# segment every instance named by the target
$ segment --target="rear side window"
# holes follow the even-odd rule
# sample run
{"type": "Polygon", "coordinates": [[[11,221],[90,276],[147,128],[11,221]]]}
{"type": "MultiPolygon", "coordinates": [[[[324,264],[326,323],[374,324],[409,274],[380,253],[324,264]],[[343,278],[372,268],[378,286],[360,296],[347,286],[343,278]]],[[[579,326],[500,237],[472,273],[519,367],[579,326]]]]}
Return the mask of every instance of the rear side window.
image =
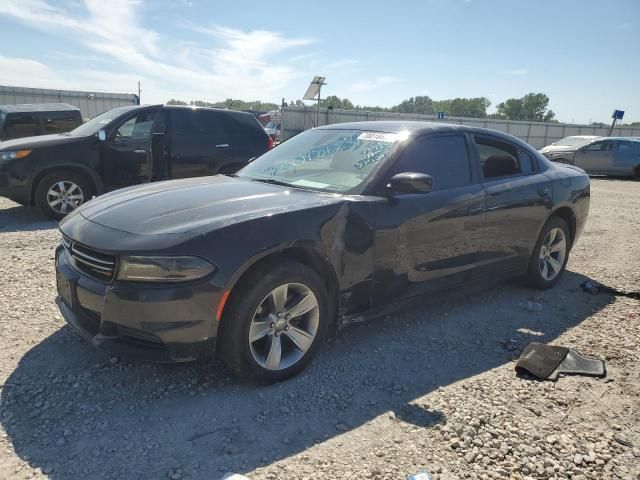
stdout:
{"type": "Polygon", "coordinates": [[[19,138],[29,136],[36,135],[38,130],[38,120],[36,114],[28,113],[22,113],[18,114],[8,114],[5,120],[4,130],[7,138],[19,138]]]}
{"type": "Polygon", "coordinates": [[[248,134],[253,137],[262,138],[266,136],[266,133],[261,125],[253,115],[237,114],[224,115],[225,120],[230,123],[233,132],[235,132],[236,136],[240,138],[246,138],[248,134]]]}
{"type": "Polygon", "coordinates": [[[59,111],[54,112],[43,112],[40,114],[41,130],[43,134],[65,132],[72,130],[82,123],[81,119],[80,112],[76,111],[69,111],[65,112],[59,111]]]}
{"type": "Polygon", "coordinates": [[[640,142],[636,141],[616,141],[616,150],[622,153],[640,153],[640,142]]]}
{"type": "Polygon", "coordinates": [[[400,173],[407,172],[423,173],[433,176],[434,190],[441,190],[468,185],[471,180],[469,157],[465,138],[461,135],[450,135],[448,136],[431,136],[419,137],[407,146],[396,163],[390,176],[400,173]]]}
{"type": "Polygon", "coordinates": [[[483,178],[490,179],[511,176],[526,173],[530,173],[535,170],[534,160],[529,153],[511,144],[490,137],[476,136],[474,138],[478,153],[483,178]]]}
{"type": "Polygon", "coordinates": [[[222,142],[228,139],[228,132],[229,126],[224,116],[213,111],[180,109],[177,109],[172,112],[172,129],[175,136],[205,136],[217,141],[222,142]]]}

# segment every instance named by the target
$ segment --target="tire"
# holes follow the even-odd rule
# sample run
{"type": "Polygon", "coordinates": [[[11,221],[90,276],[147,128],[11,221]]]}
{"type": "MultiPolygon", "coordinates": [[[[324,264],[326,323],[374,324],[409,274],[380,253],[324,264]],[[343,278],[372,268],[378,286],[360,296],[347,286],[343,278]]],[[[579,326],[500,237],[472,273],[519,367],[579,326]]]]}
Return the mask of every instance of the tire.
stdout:
{"type": "Polygon", "coordinates": [[[637,166],[634,171],[633,175],[633,179],[637,181],[640,181],[640,166],[637,166]]]}
{"type": "Polygon", "coordinates": [[[92,183],[86,176],[76,172],[67,170],[55,172],[46,175],[36,184],[34,196],[35,204],[42,214],[49,218],[56,220],[60,220],[69,213],[90,199],[91,199],[95,192],[92,183]],[[56,205],[55,200],[61,200],[56,205]]]}
{"type": "Polygon", "coordinates": [[[312,270],[297,262],[283,260],[269,262],[250,272],[234,289],[223,314],[220,337],[217,344],[218,356],[235,375],[243,379],[260,383],[274,383],[293,377],[306,367],[322,345],[330,321],[328,296],[321,278],[312,270]],[[276,315],[277,310],[293,312],[291,318],[276,315]],[[305,313],[295,316],[295,306],[300,307],[298,311],[313,307],[305,313]],[[284,304],[285,308],[278,309],[276,303],[284,304]],[[281,300],[285,291],[287,300],[281,300]],[[299,348],[293,339],[305,348],[299,348]],[[251,334],[255,340],[251,342],[251,334]]]}
{"type": "Polygon", "coordinates": [[[542,229],[531,256],[526,276],[526,280],[529,285],[535,288],[542,289],[547,289],[553,287],[560,279],[565,269],[569,257],[569,253],[571,245],[571,238],[569,229],[565,221],[557,216],[553,216],[547,222],[542,229]]]}

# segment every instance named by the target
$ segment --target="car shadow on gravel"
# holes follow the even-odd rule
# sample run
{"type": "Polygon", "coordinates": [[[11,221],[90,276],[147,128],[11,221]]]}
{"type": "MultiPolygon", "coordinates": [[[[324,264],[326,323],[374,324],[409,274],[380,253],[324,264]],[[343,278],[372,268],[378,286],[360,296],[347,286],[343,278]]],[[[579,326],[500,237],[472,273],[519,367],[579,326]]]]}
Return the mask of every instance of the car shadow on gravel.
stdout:
{"type": "Polygon", "coordinates": [[[57,227],[57,221],[46,219],[37,209],[23,206],[15,205],[17,206],[0,209],[0,232],[6,232],[35,231],[52,229],[57,227]]]}
{"type": "Polygon", "coordinates": [[[0,419],[17,455],[57,479],[93,478],[173,478],[216,479],[227,471],[246,472],[301,452],[319,442],[330,440],[371,421],[405,422],[425,429],[446,421],[445,414],[414,400],[432,391],[508,363],[520,352],[512,350],[531,341],[549,342],[613,301],[612,295],[585,295],[579,286],[587,277],[568,271],[554,290],[542,293],[511,283],[474,293],[467,292],[428,303],[416,309],[345,329],[330,343],[307,370],[291,381],[266,387],[244,384],[229,377],[220,364],[156,365],[119,359],[93,349],[65,326],[26,353],[2,388],[0,419]]]}

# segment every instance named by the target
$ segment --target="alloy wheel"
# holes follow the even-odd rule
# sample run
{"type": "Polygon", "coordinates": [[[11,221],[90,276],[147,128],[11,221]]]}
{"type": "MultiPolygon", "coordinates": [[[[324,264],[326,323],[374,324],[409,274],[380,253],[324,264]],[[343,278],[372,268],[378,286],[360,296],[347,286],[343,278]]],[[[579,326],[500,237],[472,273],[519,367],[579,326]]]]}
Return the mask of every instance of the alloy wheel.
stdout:
{"type": "Polygon", "coordinates": [[[539,260],[539,266],[541,274],[545,281],[550,281],[557,277],[561,271],[565,259],[567,248],[567,242],[566,237],[562,229],[557,227],[550,230],[545,237],[540,249],[539,260]]]}
{"type": "Polygon", "coordinates": [[[61,214],[67,214],[81,205],[84,201],[84,194],[80,186],[75,183],[70,181],[63,180],[57,182],[51,186],[47,192],[46,199],[49,206],[54,212],[61,214]]]}
{"type": "Polygon", "coordinates": [[[313,291],[305,285],[298,283],[286,283],[275,288],[264,298],[254,313],[250,326],[248,339],[252,356],[257,363],[265,369],[274,371],[286,369],[297,363],[311,347],[317,334],[320,320],[319,303],[313,291]]]}

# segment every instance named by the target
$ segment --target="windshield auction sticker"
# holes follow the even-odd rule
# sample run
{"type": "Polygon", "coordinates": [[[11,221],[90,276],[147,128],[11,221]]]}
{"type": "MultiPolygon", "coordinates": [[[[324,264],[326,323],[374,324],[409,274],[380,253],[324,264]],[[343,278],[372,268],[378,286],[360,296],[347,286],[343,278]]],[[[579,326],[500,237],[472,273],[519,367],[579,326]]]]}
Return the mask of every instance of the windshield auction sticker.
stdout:
{"type": "Polygon", "coordinates": [[[363,132],[358,136],[358,140],[363,140],[383,142],[392,143],[396,141],[400,138],[399,134],[395,133],[375,132],[363,132]]]}

